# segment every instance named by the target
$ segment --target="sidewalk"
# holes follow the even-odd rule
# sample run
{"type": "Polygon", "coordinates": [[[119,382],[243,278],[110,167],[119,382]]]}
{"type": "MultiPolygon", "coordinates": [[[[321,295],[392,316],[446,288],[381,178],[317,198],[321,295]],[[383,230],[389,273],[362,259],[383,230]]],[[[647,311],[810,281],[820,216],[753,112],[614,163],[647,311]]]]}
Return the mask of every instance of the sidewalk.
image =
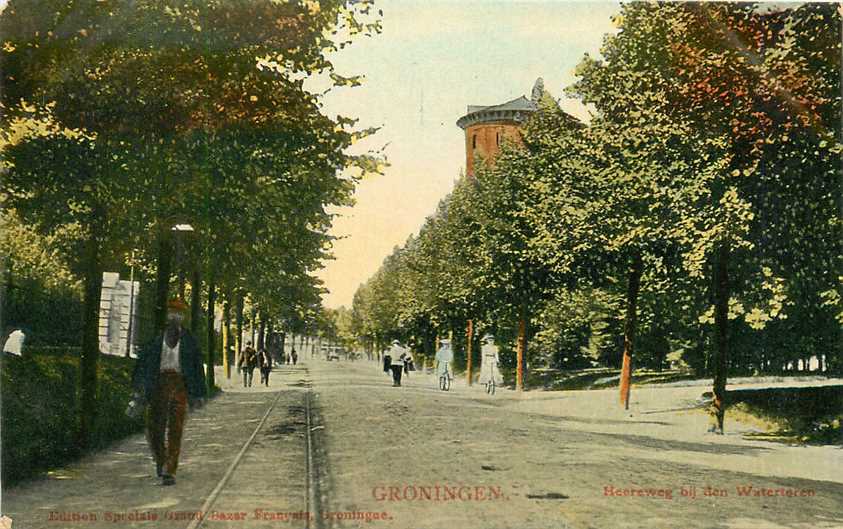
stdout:
{"type": "MultiPolygon", "coordinates": [[[[254,510],[261,509],[273,512],[297,512],[305,509],[304,458],[304,427],[295,415],[304,394],[300,384],[302,372],[289,370],[272,373],[270,388],[257,388],[258,376],[252,389],[238,388],[235,376],[229,382],[218,369],[217,382],[225,392],[189,416],[186,424],[176,486],[160,486],[146,441],[142,434],[131,436],[102,451],[50,474],[48,478],[28,482],[3,492],[3,513],[13,519],[15,529],[63,529],[79,525],[89,528],[107,527],[181,529],[186,528],[223,477],[271,405],[275,403],[264,424],[209,510],[234,518],[241,513],[250,520],[249,527],[277,527],[277,520],[254,520],[254,510]]],[[[244,526],[242,521],[213,520],[214,528],[236,528],[244,526]]]]}

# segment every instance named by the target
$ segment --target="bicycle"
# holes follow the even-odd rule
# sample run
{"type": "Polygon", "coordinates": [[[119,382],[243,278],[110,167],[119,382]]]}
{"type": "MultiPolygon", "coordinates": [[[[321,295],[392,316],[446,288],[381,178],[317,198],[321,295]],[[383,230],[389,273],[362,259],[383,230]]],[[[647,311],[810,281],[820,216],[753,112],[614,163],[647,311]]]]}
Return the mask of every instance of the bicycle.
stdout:
{"type": "Polygon", "coordinates": [[[447,366],[446,364],[444,372],[440,375],[439,380],[439,384],[440,390],[445,391],[449,391],[451,383],[451,377],[447,366]]]}
{"type": "Polygon", "coordinates": [[[496,379],[500,381],[499,374],[497,371],[497,357],[493,355],[487,355],[489,356],[484,356],[482,369],[486,369],[487,364],[488,379],[484,382],[486,393],[490,395],[494,395],[496,391],[496,379]],[[495,377],[497,373],[499,377],[495,377]]]}

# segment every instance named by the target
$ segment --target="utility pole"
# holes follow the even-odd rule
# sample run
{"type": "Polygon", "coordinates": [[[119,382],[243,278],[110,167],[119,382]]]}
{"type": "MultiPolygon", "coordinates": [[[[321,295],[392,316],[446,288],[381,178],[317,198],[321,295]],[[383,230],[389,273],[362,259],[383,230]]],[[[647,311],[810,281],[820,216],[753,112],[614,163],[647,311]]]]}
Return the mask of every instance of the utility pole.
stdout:
{"type": "Polygon", "coordinates": [[[127,340],[125,356],[129,358],[131,351],[133,342],[132,338],[132,334],[135,330],[133,325],[134,311],[134,296],[135,292],[134,287],[134,250],[132,250],[131,255],[130,282],[130,289],[129,318],[127,332],[127,340]]]}

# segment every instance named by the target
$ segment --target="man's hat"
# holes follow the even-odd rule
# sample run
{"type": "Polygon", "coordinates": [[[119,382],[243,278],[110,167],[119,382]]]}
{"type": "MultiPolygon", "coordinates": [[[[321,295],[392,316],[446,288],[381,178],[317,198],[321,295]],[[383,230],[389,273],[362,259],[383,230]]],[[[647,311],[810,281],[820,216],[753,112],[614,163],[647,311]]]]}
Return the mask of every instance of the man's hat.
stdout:
{"type": "Polygon", "coordinates": [[[168,301],[167,306],[168,311],[179,312],[183,312],[187,311],[188,307],[184,301],[180,299],[172,299],[168,301]]]}

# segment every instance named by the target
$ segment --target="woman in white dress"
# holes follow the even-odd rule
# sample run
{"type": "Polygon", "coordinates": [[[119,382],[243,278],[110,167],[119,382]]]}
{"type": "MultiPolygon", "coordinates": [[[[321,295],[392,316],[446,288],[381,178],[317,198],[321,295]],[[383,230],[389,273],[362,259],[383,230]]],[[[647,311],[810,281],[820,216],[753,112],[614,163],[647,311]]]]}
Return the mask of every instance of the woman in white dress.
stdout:
{"type": "Polygon", "coordinates": [[[481,344],[481,369],[478,383],[488,385],[491,381],[496,386],[503,386],[503,377],[499,369],[499,351],[494,342],[494,336],[486,334],[483,338],[481,344]]]}

